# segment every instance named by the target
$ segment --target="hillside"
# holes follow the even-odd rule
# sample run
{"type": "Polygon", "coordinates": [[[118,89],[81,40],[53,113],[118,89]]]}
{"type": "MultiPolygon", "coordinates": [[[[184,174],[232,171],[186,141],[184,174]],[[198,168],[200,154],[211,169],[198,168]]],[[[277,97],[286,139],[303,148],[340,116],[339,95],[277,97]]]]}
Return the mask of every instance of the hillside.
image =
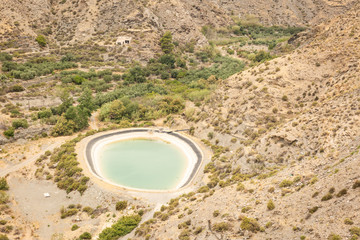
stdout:
{"type": "Polygon", "coordinates": [[[183,1],[35,0],[12,1],[0,0],[0,239],[50,239],[54,240],[77,239],[177,239],[181,240],[222,239],[360,239],[360,171],[359,166],[360,154],[360,3],[355,0],[252,1],[188,0],[183,1]],[[203,162],[191,184],[177,192],[161,193],[130,191],[100,181],[91,173],[83,155],[88,140],[109,131],[138,127],[169,130],[188,129],[183,134],[198,144],[204,153],[203,162]],[[115,44],[119,36],[131,37],[130,42],[122,45],[115,44]]]}
{"type": "Polygon", "coordinates": [[[162,32],[169,30],[174,34],[174,38],[181,43],[192,41],[199,45],[206,44],[206,40],[201,32],[202,27],[208,25],[216,27],[225,27],[234,21],[232,17],[243,18],[249,15],[259,17],[261,22],[266,25],[282,25],[299,26],[312,25],[343,12],[350,8],[355,1],[351,0],[343,1],[316,1],[308,0],[295,3],[287,0],[269,2],[269,1],[207,1],[114,1],[104,0],[98,1],[94,0],[86,1],[79,0],[73,1],[48,0],[36,1],[20,1],[0,0],[0,36],[3,42],[8,41],[7,46],[35,47],[33,40],[37,34],[43,34],[53,41],[53,47],[86,42],[104,45],[114,45],[117,37],[125,35],[130,36],[138,41],[136,49],[146,56],[150,52],[156,50],[156,44],[162,32]]]}
{"type": "MultiPolygon", "coordinates": [[[[220,183],[220,189],[204,191],[207,193],[196,193],[180,198],[179,205],[171,211],[169,219],[163,222],[159,220],[152,227],[150,233],[156,239],[163,239],[175,236],[202,239],[299,239],[304,236],[308,239],[327,239],[332,233],[346,239],[352,237],[348,218],[357,226],[360,220],[357,206],[359,206],[358,191],[355,182],[359,177],[359,130],[356,126],[359,121],[359,37],[359,7],[319,26],[315,37],[292,53],[260,65],[233,76],[223,82],[222,88],[205,108],[197,110],[197,116],[207,113],[198,123],[190,124],[196,127],[195,136],[207,140],[211,131],[210,143],[230,148],[212,159],[212,164],[207,166],[209,179],[205,176],[204,181],[210,183],[214,181],[220,183]],[[249,224],[244,223],[246,217],[258,220],[249,224]],[[276,209],[268,209],[270,199],[276,209]],[[255,172],[256,177],[248,177],[255,172]],[[322,197],[329,196],[330,200],[322,197]]],[[[167,213],[167,209],[160,216],[167,213]]]]}

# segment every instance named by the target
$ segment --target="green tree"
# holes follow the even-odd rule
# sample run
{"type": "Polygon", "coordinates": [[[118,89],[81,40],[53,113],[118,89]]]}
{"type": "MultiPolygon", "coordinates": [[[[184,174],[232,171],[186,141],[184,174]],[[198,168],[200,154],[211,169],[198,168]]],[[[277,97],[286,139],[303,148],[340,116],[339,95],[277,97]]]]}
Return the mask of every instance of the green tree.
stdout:
{"type": "Polygon", "coordinates": [[[136,66],[132,68],[131,68],[128,73],[124,74],[124,76],[123,77],[126,83],[141,83],[146,81],[145,72],[140,66],[136,66]]]}
{"type": "Polygon", "coordinates": [[[52,130],[51,135],[55,136],[72,135],[76,126],[73,120],[68,120],[63,116],[61,116],[58,120],[56,124],[52,130]]]}
{"type": "Polygon", "coordinates": [[[162,51],[166,54],[167,54],[171,53],[174,47],[174,45],[172,41],[172,35],[170,31],[167,31],[162,37],[160,40],[160,43],[162,51]]]}
{"type": "Polygon", "coordinates": [[[88,88],[86,88],[81,96],[80,96],[78,100],[79,104],[80,107],[83,108],[90,110],[88,111],[92,111],[96,108],[95,106],[94,99],[92,95],[92,91],[88,88]]]}
{"type": "Polygon", "coordinates": [[[38,35],[35,40],[36,40],[40,47],[45,47],[47,45],[47,41],[45,37],[42,35],[38,35]]]}
{"type": "Polygon", "coordinates": [[[67,110],[64,115],[67,120],[72,121],[74,122],[75,126],[74,125],[74,130],[77,131],[81,130],[87,127],[88,127],[88,116],[89,116],[85,110],[83,108],[79,107],[70,106],[67,110]]]}

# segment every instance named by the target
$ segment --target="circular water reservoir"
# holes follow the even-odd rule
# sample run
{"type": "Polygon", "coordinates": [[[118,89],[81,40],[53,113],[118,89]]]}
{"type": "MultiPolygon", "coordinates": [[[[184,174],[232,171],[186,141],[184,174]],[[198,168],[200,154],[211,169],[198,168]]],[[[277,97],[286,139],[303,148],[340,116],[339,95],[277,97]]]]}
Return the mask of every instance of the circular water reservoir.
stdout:
{"type": "Polygon", "coordinates": [[[202,153],[194,142],[180,134],[171,132],[148,131],[150,129],[132,129],[106,134],[94,138],[86,145],[86,156],[88,165],[92,173],[102,180],[114,185],[134,190],[157,191],[165,191],[176,190],[185,186],[191,181],[197,171],[202,160],[202,153]]]}
{"type": "Polygon", "coordinates": [[[99,152],[100,164],[100,171],[104,177],[110,181],[120,185],[127,186],[133,188],[155,190],[163,190],[175,188],[185,174],[187,162],[186,155],[176,146],[161,140],[141,139],[130,139],[111,143],[104,146],[99,152]]]}

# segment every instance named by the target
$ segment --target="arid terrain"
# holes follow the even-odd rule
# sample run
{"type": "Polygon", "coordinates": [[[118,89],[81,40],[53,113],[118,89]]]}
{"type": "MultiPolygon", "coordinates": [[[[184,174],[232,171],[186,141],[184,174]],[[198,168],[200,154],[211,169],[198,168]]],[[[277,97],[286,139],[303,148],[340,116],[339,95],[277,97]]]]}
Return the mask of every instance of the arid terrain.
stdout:
{"type": "Polygon", "coordinates": [[[90,0],[14,1],[0,0],[0,239],[98,239],[102,240],[125,239],[325,239],[360,239],[360,104],[360,2],[351,0],[335,1],[289,1],[285,0],[271,1],[124,1],[90,0]],[[190,130],[182,134],[194,140],[204,150],[204,160],[192,184],[178,192],[164,194],[133,192],[103,183],[94,177],[87,168],[83,155],[86,142],[95,134],[129,127],[143,127],[190,130]],[[115,42],[123,35],[131,41],[121,45],[115,42]]]}

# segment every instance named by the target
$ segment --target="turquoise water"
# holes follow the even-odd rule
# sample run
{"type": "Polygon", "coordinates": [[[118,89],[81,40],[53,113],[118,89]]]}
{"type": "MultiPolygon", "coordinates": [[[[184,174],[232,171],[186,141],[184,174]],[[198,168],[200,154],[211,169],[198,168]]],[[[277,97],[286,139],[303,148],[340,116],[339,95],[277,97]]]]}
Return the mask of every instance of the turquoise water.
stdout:
{"type": "Polygon", "coordinates": [[[185,155],[180,149],[173,145],[160,140],[138,139],[127,140],[115,142],[105,145],[100,151],[100,166],[103,177],[114,183],[127,187],[151,190],[168,190],[177,186],[184,176],[186,168],[187,160],[185,155]]]}

